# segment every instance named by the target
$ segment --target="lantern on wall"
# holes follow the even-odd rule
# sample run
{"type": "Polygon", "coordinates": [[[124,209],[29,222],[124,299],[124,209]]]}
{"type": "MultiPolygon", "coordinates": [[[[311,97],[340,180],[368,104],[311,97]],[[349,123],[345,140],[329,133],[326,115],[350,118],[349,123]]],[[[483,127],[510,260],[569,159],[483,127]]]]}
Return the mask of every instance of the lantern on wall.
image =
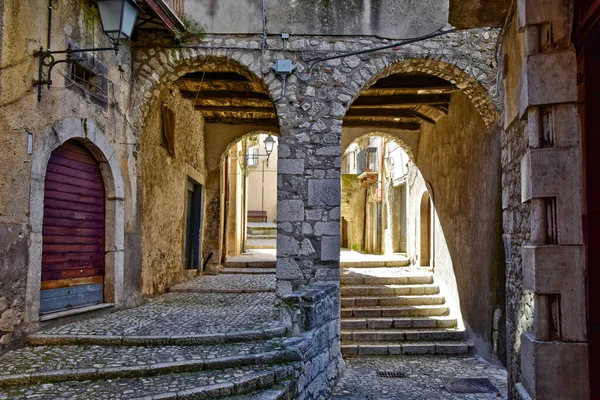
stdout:
{"type": "Polygon", "coordinates": [[[274,148],[275,141],[272,135],[268,135],[268,136],[264,141],[265,151],[267,155],[267,165],[268,167],[268,162],[271,154],[274,148]]]}
{"type": "Polygon", "coordinates": [[[114,43],[124,39],[130,39],[139,13],[139,9],[135,0],[97,0],[102,26],[105,33],[114,43]]]}

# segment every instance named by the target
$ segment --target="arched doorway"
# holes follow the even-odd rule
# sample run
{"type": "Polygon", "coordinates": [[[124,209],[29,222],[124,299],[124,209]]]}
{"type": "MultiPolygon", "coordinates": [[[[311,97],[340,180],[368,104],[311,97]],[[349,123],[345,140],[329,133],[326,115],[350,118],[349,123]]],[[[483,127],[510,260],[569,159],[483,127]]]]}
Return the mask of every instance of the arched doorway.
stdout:
{"type": "Polygon", "coordinates": [[[102,303],[104,298],[105,254],[105,194],[104,183],[99,164],[89,150],[81,143],[75,140],[69,140],[51,152],[47,167],[44,190],[44,198],[42,264],[40,296],[40,314],[47,314],[102,303]]]}
{"type": "Polygon", "coordinates": [[[420,204],[420,266],[431,266],[431,219],[432,209],[430,196],[428,192],[424,192],[420,204]]]}

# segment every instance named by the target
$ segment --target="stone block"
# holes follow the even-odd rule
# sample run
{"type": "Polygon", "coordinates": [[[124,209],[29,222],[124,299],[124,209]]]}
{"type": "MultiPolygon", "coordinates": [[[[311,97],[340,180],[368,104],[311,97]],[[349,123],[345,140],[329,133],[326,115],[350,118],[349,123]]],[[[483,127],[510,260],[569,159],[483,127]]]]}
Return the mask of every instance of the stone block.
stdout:
{"type": "Polygon", "coordinates": [[[469,350],[467,343],[437,343],[436,346],[436,354],[447,355],[456,355],[467,354],[469,350]]]}
{"type": "Polygon", "coordinates": [[[283,174],[288,174],[299,175],[304,173],[304,159],[279,159],[277,167],[278,173],[283,174]]]}
{"type": "Polygon", "coordinates": [[[535,198],[556,198],[556,209],[558,244],[568,244],[579,245],[583,242],[581,217],[582,213],[581,170],[581,160],[579,148],[558,149],[554,148],[544,148],[540,149],[531,149],[523,158],[521,162],[521,193],[523,203],[535,198]]]}
{"type": "Polygon", "coordinates": [[[339,206],[341,197],[341,184],[339,180],[335,179],[312,179],[308,181],[308,204],[313,206],[324,205],[339,206]]]}
{"type": "Polygon", "coordinates": [[[362,344],[358,346],[358,353],[361,355],[387,355],[388,353],[387,345],[381,344],[362,344]]]}
{"type": "Polygon", "coordinates": [[[279,200],[277,204],[277,220],[281,222],[287,222],[304,221],[304,202],[301,200],[279,200]]]}
{"type": "Polygon", "coordinates": [[[387,318],[383,318],[385,319],[369,319],[367,322],[369,330],[370,329],[388,329],[392,328],[393,323],[393,319],[387,318]]]}
{"type": "Polygon", "coordinates": [[[576,74],[576,57],[574,51],[564,51],[566,52],[543,53],[529,54],[524,62],[521,74],[521,80],[522,84],[520,90],[519,107],[521,119],[527,115],[527,110],[531,107],[536,106],[566,103],[573,103],[577,101],[576,74]]]}
{"type": "MultiPolygon", "coordinates": [[[[338,261],[340,258],[340,236],[323,236],[321,243],[321,259],[324,261],[338,261]]],[[[321,223],[318,222],[315,226],[321,223]]]]}
{"type": "Polygon", "coordinates": [[[340,222],[316,222],[314,227],[314,231],[315,235],[319,236],[326,235],[333,235],[338,236],[338,247],[339,249],[340,222]]]}
{"type": "Polygon", "coordinates": [[[276,271],[276,275],[277,279],[291,280],[301,278],[303,277],[301,269],[298,265],[293,259],[289,258],[279,258],[277,261],[276,271]]]}
{"type": "Polygon", "coordinates": [[[429,354],[435,354],[435,345],[431,343],[407,343],[402,345],[402,354],[408,355],[429,354]]]}
{"type": "Polygon", "coordinates": [[[543,341],[536,341],[532,332],[527,332],[521,335],[521,377],[523,385],[532,398],[548,400],[560,400],[564,399],[575,400],[589,399],[588,366],[588,345],[584,343],[578,343],[543,341]]]}
{"type": "Polygon", "coordinates": [[[585,298],[582,294],[586,292],[584,255],[582,246],[524,246],[523,251],[523,284],[525,289],[533,291],[537,294],[560,294],[560,329],[563,338],[570,341],[586,341],[586,303],[585,298]]]}

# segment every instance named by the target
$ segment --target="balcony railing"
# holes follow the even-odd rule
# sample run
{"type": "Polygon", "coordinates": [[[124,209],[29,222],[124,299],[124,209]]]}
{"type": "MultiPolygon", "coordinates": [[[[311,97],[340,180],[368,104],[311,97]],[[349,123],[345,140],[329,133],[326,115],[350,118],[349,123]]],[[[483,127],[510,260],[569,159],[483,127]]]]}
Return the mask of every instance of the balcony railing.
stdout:
{"type": "Polygon", "coordinates": [[[367,147],[360,151],[357,156],[357,173],[359,177],[366,173],[378,173],[379,162],[378,155],[378,148],[374,147],[367,147]]]}
{"type": "Polygon", "coordinates": [[[183,0],[163,0],[173,11],[182,21],[185,15],[185,6],[184,8],[185,1],[183,0]]]}

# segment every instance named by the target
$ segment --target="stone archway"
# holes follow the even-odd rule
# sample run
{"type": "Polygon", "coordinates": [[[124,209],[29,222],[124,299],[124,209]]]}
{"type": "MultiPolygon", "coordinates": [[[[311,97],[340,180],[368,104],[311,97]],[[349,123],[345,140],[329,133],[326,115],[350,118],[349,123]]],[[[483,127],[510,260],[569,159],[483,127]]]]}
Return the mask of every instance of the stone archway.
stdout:
{"type": "MultiPolygon", "coordinates": [[[[231,141],[221,155],[220,169],[221,173],[220,187],[223,188],[220,193],[221,210],[219,259],[223,262],[227,256],[238,256],[244,248],[247,218],[246,219],[245,201],[240,210],[236,210],[233,204],[236,202],[235,196],[239,200],[247,196],[245,184],[241,184],[241,191],[244,193],[237,193],[235,188],[237,185],[232,185],[231,179],[238,179],[237,174],[232,173],[232,168],[242,174],[240,163],[236,160],[239,155],[232,156],[232,150],[241,142],[247,138],[259,135],[270,135],[278,137],[278,133],[273,130],[260,129],[247,132],[236,138],[231,141]],[[230,158],[235,158],[236,162],[231,162],[230,158]],[[241,215],[237,215],[239,211],[241,211],[241,215]]],[[[276,165],[277,159],[271,161],[276,165]]]]}
{"type": "Polygon", "coordinates": [[[124,299],[124,185],[116,153],[108,140],[92,120],[67,119],[54,126],[47,129],[36,144],[32,158],[30,197],[31,244],[29,250],[28,281],[26,295],[26,317],[29,322],[39,322],[42,251],[43,236],[42,232],[44,209],[44,186],[47,164],[52,151],[70,139],[75,139],[84,144],[99,164],[105,189],[105,302],[120,306],[124,299]]]}

